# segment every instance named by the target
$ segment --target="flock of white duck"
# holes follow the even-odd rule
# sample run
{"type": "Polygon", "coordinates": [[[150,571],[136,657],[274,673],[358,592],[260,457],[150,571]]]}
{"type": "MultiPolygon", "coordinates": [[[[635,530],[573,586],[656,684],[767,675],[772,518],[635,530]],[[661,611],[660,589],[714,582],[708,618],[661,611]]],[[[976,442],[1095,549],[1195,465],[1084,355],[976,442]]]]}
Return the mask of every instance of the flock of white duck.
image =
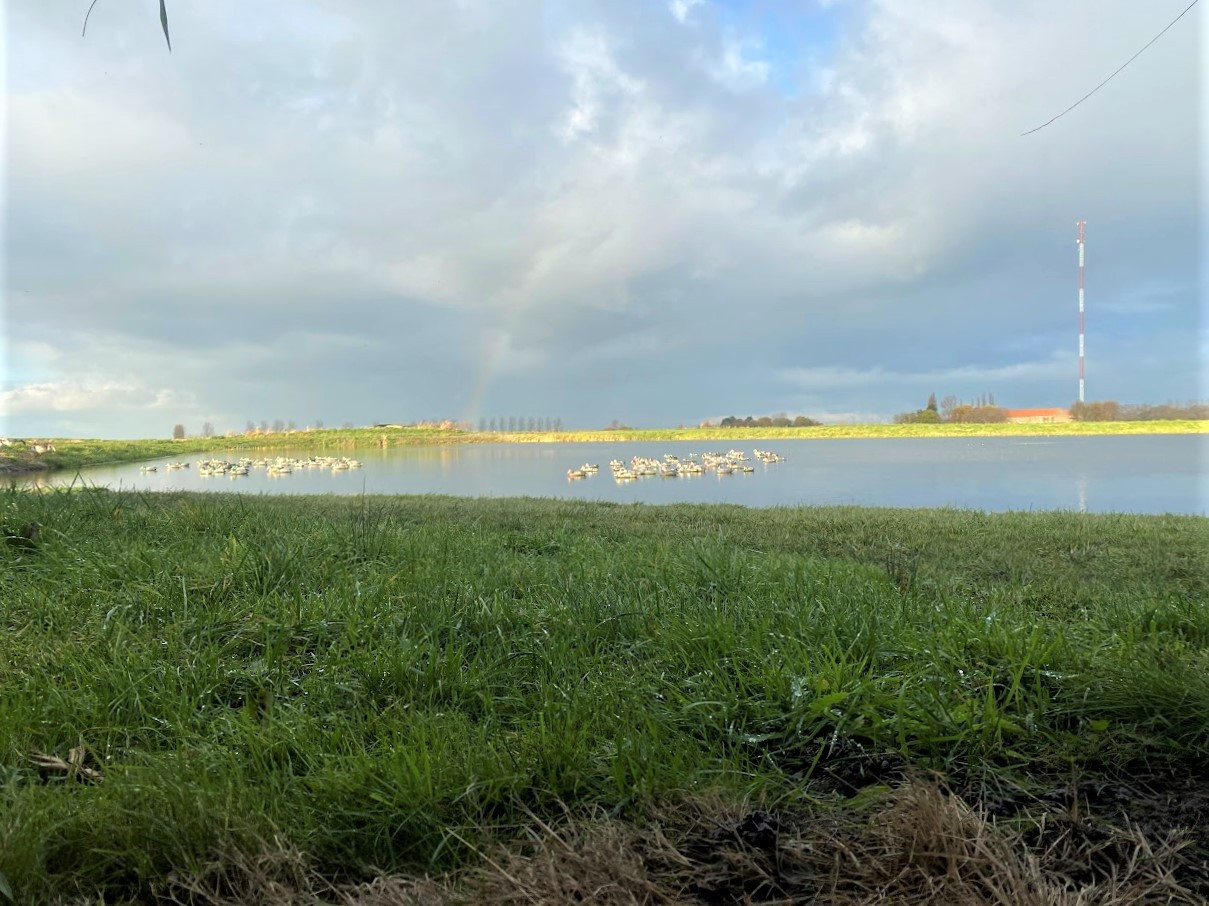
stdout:
{"type": "MultiPolygon", "coordinates": [[[[296,471],[326,469],[335,472],[361,468],[361,463],[357,460],[344,457],[313,456],[302,459],[279,457],[272,459],[259,459],[243,458],[233,461],[222,459],[198,460],[196,473],[203,478],[221,475],[232,477],[247,476],[254,470],[264,469],[269,476],[289,475],[296,471]]],[[[178,461],[165,464],[164,471],[172,471],[190,468],[191,463],[178,461]]],[[[140,473],[158,472],[158,465],[140,467],[140,473]]]]}
{"type": "MultiPolygon", "coordinates": [[[[646,477],[674,478],[711,472],[720,475],[753,473],[756,469],[743,451],[731,450],[726,453],[708,452],[700,454],[690,454],[683,458],[667,453],[662,459],[637,456],[632,457],[628,465],[617,459],[610,461],[610,468],[614,478],[619,482],[630,481],[646,477]]],[[[599,472],[599,465],[585,463],[581,467],[567,470],[567,478],[571,481],[582,479],[599,472]]],[[[753,451],[754,459],[766,464],[782,462],[784,458],[777,453],[757,449],[753,451]]]]}

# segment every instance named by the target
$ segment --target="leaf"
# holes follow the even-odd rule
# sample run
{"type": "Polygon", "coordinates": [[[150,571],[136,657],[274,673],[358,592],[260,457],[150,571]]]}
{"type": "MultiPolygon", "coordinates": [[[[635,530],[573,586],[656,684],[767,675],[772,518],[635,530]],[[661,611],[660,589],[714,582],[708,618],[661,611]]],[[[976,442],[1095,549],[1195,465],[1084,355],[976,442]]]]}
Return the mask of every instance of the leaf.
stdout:
{"type": "Polygon", "coordinates": [[[81,34],[82,38],[86,33],[87,23],[93,8],[96,4],[97,0],[92,0],[87,12],[85,18],[81,34]]]}
{"type": "Polygon", "coordinates": [[[165,0],[160,0],[160,19],[162,27],[169,50],[171,53],[171,43],[169,33],[165,0]]]}
{"type": "Polygon", "coordinates": [[[4,874],[0,871],[0,896],[7,900],[9,902],[15,902],[15,897],[8,881],[4,874]]]}
{"type": "Polygon", "coordinates": [[[1099,719],[1089,721],[1090,729],[1094,732],[1106,732],[1109,728],[1110,724],[1109,720],[1099,719]]]}

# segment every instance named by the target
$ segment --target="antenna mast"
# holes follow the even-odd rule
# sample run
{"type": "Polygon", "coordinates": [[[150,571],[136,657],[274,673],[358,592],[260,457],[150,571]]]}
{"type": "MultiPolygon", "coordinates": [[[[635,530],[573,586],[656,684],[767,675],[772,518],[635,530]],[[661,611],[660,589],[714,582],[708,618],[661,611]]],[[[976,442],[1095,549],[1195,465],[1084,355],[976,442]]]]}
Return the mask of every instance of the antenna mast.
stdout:
{"type": "Polygon", "coordinates": [[[1084,320],[1085,302],[1084,298],[1085,284],[1085,221],[1081,220],[1077,222],[1078,268],[1078,309],[1079,313],[1078,364],[1078,401],[1083,404],[1085,400],[1085,350],[1084,341],[1085,327],[1084,320]]]}

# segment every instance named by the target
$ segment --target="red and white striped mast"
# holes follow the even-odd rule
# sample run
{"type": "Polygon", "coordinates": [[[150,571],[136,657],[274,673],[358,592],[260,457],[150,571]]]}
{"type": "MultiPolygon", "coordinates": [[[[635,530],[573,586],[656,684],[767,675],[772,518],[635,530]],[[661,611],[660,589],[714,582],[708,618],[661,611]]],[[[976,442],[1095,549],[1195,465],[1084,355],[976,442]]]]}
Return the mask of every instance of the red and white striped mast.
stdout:
{"type": "Polygon", "coordinates": [[[1084,335],[1085,330],[1084,317],[1085,265],[1085,221],[1081,220],[1077,222],[1078,233],[1077,237],[1078,253],[1078,309],[1079,313],[1078,364],[1078,401],[1083,404],[1085,400],[1085,358],[1084,335]]]}

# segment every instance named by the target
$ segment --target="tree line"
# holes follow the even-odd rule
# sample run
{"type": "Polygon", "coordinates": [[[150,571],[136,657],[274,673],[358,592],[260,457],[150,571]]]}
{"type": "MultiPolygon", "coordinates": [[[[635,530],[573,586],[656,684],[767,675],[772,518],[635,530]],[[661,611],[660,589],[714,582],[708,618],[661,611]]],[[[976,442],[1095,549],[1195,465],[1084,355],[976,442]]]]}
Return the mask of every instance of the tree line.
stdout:
{"type": "Polygon", "coordinates": [[[981,394],[972,402],[966,403],[951,395],[945,397],[938,403],[935,393],[931,393],[924,408],[911,412],[900,413],[894,416],[894,422],[902,424],[977,423],[1001,423],[1007,421],[1007,410],[996,405],[993,394],[981,394]]]}
{"type": "MultiPolygon", "coordinates": [[[[246,423],[243,434],[250,435],[292,432],[299,430],[295,420],[274,419],[271,423],[267,420],[262,420],[258,423],[250,419],[246,423]]],[[[189,435],[185,423],[177,423],[173,426],[172,435],[173,439],[184,439],[189,435]]],[[[201,426],[199,436],[207,438],[215,436],[217,432],[212,422],[206,421],[201,426]]],[[[312,425],[308,425],[304,430],[322,430],[326,426],[322,420],[317,420],[312,425]]],[[[355,425],[350,421],[346,421],[341,427],[345,429],[352,429],[355,425]]],[[[235,436],[237,432],[233,430],[228,430],[226,436],[235,436]]]]}
{"type": "Polygon", "coordinates": [[[478,424],[479,433],[518,433],[559,432],[563,430],[561,417],[546,418],[532,417],[480,418],[478,424]]]}
{"type": "Polygon", "coordinates": [[[1078,421],[1140,421],[1163,420],[1209,420],[1209,403],[1195,403],[1184,405],[1178,405],[1170,402],[1163,404],[1125,404],[1112,400],[1092,402],[1077,402],[1070,405],[1071,418],[1078,421]]]}
{"type": "MultiPolygon", "coordinates": [[[[1139,421],[1162,420],[1209,420],[1209,404],[1201,403],[1179,405],[1172,403],[1156,404],[1124,404],[1112,400],[1093,402],[1073,403],[1068,410],[1073,421],[1139,421]]],[[[934,392],[929,397],[924,408],[911,412],[899,413],[894,418],[895,423],[999,423],[1008,421],[1008,410],[996,405],[993,394],[983,394],[970,403],[959,401],[955,396],[947,396],[938,403],[934,392]]]]}
{"type": "Polygon", "coordinates": [[[802,415],[797,416],[792,419],[783,413],[775,415],[755,417],[750,415],[742,418],[731,416],[723,418],[715,425],[707,421],[702,423],[700,427],[741,428],[746,427],[806,427],[822,425],[821,422],[802,415]]]}

